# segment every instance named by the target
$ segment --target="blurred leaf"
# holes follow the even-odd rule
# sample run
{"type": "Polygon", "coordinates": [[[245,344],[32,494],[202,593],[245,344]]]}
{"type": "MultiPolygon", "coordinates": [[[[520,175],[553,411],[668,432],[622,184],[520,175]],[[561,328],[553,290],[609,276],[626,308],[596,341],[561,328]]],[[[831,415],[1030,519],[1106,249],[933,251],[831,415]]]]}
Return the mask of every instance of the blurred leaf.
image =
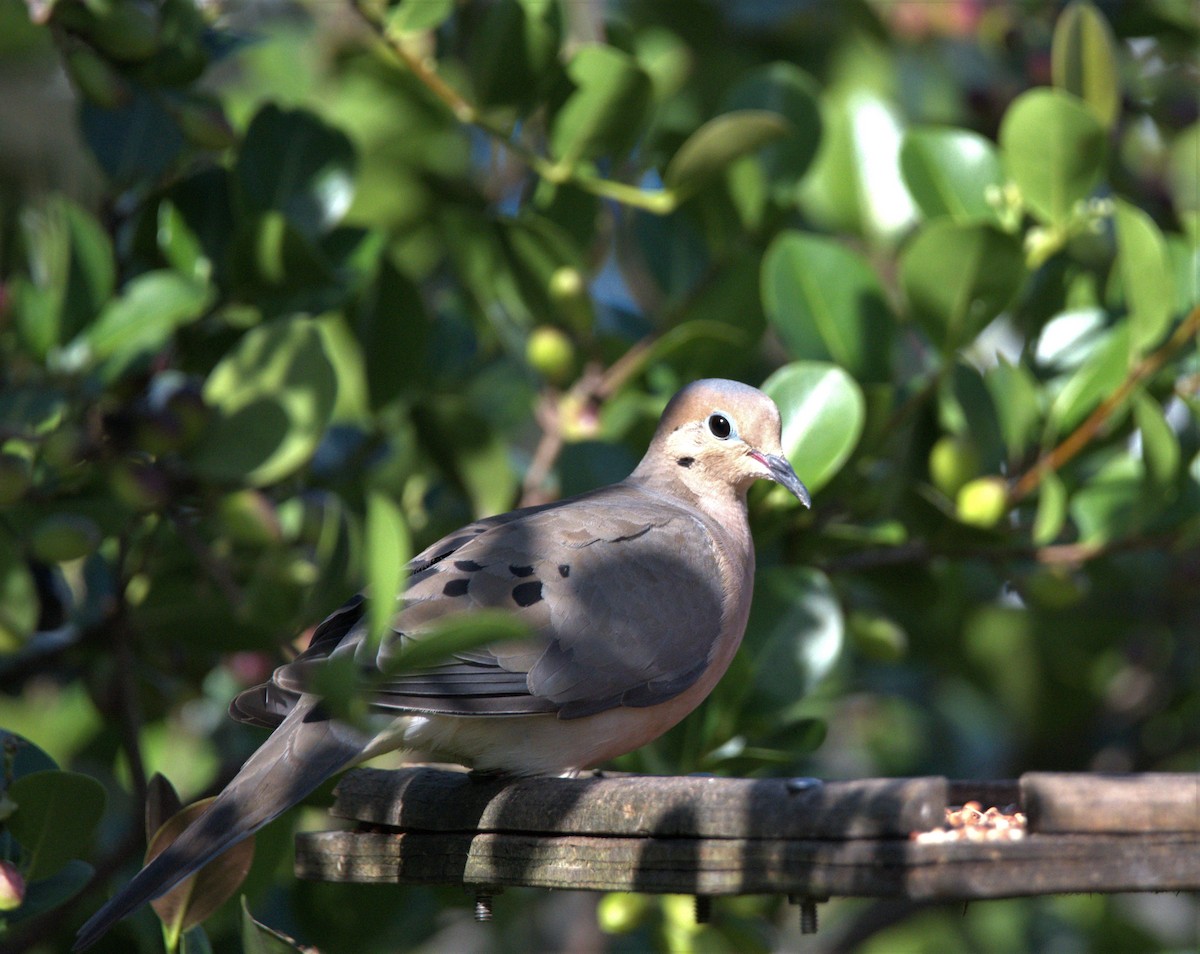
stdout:
{"type": "Polygon", "coordinates": [[[782,116],[789,125],[780,140],[763,147],[759,153],[761,164],[778,201],[791,206],[797,199],[796,186],[807,171],[816,154],[821,137],[821,114],[818,99],[818,86],[811,76],[789,62],[774,62],[750,71],[731,89],[723,104],[724,110],[766,110],[782,116]]]}
{"type": "Polygon", "coordinates": [[[1075,371],[1055,397],[1049,410],[1048,419],[1056,433],[1061,434],[1076,427],[1091,410],[1118,387],[1127,374],[1130,356],[1130,328],[1126,322],[1113,328],[1084,364],[1075,371]]]}
{"type": "Polygon", "coordinates": [[[314,241],[337,224],[350,205],[353,195],[354,150],[347,136],[304,110],[286,110],[267,104],[256,114],[248,129],[234,169],[242,213],[251,216],[276,211],[282,212],[289,224],[308,240],[314,241]]]}
{"type": "Polygon", "coordinates": [[[863,258],[833,239],[787,230],[778,235],[768,249],[762,264],[762,297],[768,320],[781,336],[793,356],[801,358],[833,359],[862,382],[888,380],[895,323],[878,278],[863,258]]]}
{"type": "Polygon", "coordinates": [[[987,369],[984,375],[984,381],[991,395],[1002,435],[1010,457],[1016,459],[1023,455],[1032,439],[1041,416],[1041,397],[1037,382],[1029,371],[1022,365],[1010,363],[1000,354],[995,365],[987,369]]]}
{"type": "Polygon", "coordinates": [[[1119,266],[1128,310],[1132,346],[1137,354],[1143,354],[1159,343],[1169,327],[1174,303],[1174,284],[1163,236],[1148,214],[1119,198],[1116,202],[1115,219],[1119,266]]]}
{"type": "Polygon", "coordinates": [[[33,578],[16,542],[8,538],[6,533],[0,530],[0,651],[13,652],[23,644],[36,627],[39,613],[39,601],[33,578]]]}
{"type": "MultiPolygon", "coordinates": [[[[168,934],[178,937],[205,920],[235,894],[248,873],[254,854],[254,836],[240,841],[217,856],[203,867],[168,891],[150,902],[168,934]]],[[[160,828],[148,846],[144,863],[148,864],[178,839],[189,825],[199,817],[215,799],[210,798],[194,803],[176,814],[160,828]]]]}
{"type": "Polygon", "coordinates": [[[371,595],[369,603],[370,638],[375,646],[392,623],[399,608],[397,597],[402,591],[406,576],[406,567],[411,555],[411,541],[407,524],[399,507],[388,495],[372,490],[367,496],[365,552],[367,578],[371,595]]]}
{"type": "Polygon", "coordinates": [[[183,805],[174,787],[168,779],[157,771],[149,780],[144,813],[147,845],[151,842],[156,834],[169,819],[181,811],[183,805]]]}
{"type": "Polygon", "coordinates": [[[131,84],[132,96],[126,104],[112,108],[104,108],[88,100],[83,102],[80,114],[80,124],[85,138],[101,168],[117,186],[127,186],[139,180],[152,183],[159,179],[178,159],[184,147],[184,138],[177,122],[166,107],[163,97],[137,84],[131,84]]]}
{"type": "Polygon", "coordinates": [[[1145,470],[1141,461],[1127,455],[1119,455],[1111,458],[1087,483],[1071,496],[1070,512],[1079,532],[1080,542],[1087,544],[1103,544],[1118,540],[1134,532],[1140,527],[1144,513],[1150,508],[1159,505],[1157,501],[1147,498],[1144,481],[1145,470]]]}
{"type": "Polygon", "coordinates": [[[1071,216],[1076,204],[1087,198],[1100,181],[1105,167],[1107,139],[1104,128],[1086,106],[1073,95],[1056,90],[1038,88],[1025,92],[1010,105],[1001,124],[999,138],[1005,167],[1019,188],[1024,202],[1038,219],[1052,225],[1064,225],[1071,216]]]}
{"type": "Polygon", "coordinates": [[[559,37],[555,22],[549,15],[554,12],[553,6],[513,0],[497,0],[484,8],[478,28],[471,31],[467,61],[477,101],[484,107],[501,106],[531,107],[555,76],[552,69],[557,67],[559,37]]]}
{"type": "Polygon", "coordinates": [[[1056,473],[1049,471],[1043,474],[1039,490],[1036,512],[1031,534],[1032,541],[1037,546],[1045,546],[1054,542],[1063,530],[1067,516],[1068,494],[1066,486],[1056,473]]]}
{"type": "Polygon", "coordinates": [[[989,189],[999,190],[1003,182],[1000,160],[995,148],[988,140],[970,130],[926,127],[907,130],[900,153],[900,166],[906,186],[926,218],[948,216],[961,223],[998,221],[998,209],[987,197],[989,189]]]}
{"type": "Polygon", "coordinates": [[[1168,177],[1171,196],[1176,212],[1194,242],[1200,242],[1200,175],[1196,174],[1200,167],[1200,122],[1195,122],[1178,134],[1171,146],[1169,154],[1168,177]]]}
{"type": "Polygon", "coordinates": [[[818,362],[800,361],[785,365],[769,377],[761,387],[779,406],[783,420],[781,441],[784,454],[794,465],[797,473],[812,493],[825,485],[837,472],[849,457],[861,436],[865,415],[865,399],[857,382],[839,367],[818,362]]]}
{"type": "Polygon", "coordinates": [[[104,809],[105,793],[103,786],[90,776],[72,772],[52,770],[35,772],[16,779],[8,789],[8,795],[18,806],[6,823],[8,829],[30,854],[25,874],[30,881],[53,875],[71,860],[84,852],[104,809]]]}
{"type": "Polygon", "coordinates": [[[1134,398],[1133,406],[1134,420],[1140,432],[1142,456],[1147,475],[1155,486],[1162,487],[1170,486],[1179,473],[1182,455],[1179,440],[1166,419],[1163,410],[1153,398],[1143,393],[1134,398]]]}
{"type": "Polygon", "coordinates": [[[379,657],[379,667],[384,677],[436,665],[445,662],[455,655],[492,643],[500,643],[529,639],[533,634],[524,622],[508,611],[487,609],[448,615],[440,618],[427,629],[423,629],[415,635],[406,634],[382,647],[379,657]]]}
{"type": "Polygon", "coordinates": [[[388,29],[402,35],[435,29],[451,16],[455,7],[455,0],[401,0],[393,8],[388,17],[387,23],[388,29]]]}
{"type": "Polygon", "coordinates": [[[159,248],[170,267],[185,277],[198,281],[207,281],[211,275],[212,267],[197,236],[179,209],[169,200],[163,200],[158,206],[156,220],[156,237],[159,248]]]}
{"type": "MultiPolygon", "coordinates": [[[[241,941],[243,954],[295,954],[304,950],[291,939],[257,921],[250,913],[245,895],[242,899],[241,941]]],[[[409,0],[409,5],[413,4],[415,0],[409,0]]],[[[425,1],[421,0],[415,5],[419,5],[425,1]]]]}
{"type": "Polygon", "coordinates": [[[84,890],[92,880],[95,870],[91,864],[78,859],[71,859],[51,875],[28,881],[25,901],[20,908],[6,917],[9,922],[14,923],[51,911],[65,904],[84,890]]]}
{"type": "Polygon", "coordinates": [[[947,220],[936,220],[925,225],[903,251],[900,262],[900,280],[912,315],[946,356],[972,341],[1016,295],[1025,277],[1024,255],[1015,239],[990,225],[963,225],[947,220]]]}
{"type": "Polygon", "coordinates": [[[10,769],[12,779],[18,779],[38,772],[57,771],[58,766],[54,759],[37,745],[17,733],[0,729],[0,738],[4,751],[4,782],[8,782],[10,769]],[[7,762],[11,756],[11,766],[7,762]]]}
{"type": "Polygon", "coordinates": [[[247,332],[230,352],[214,367],[205,384],[204,396],[216,417],[191,456],[196,473],[213,481],[244,481],[256,487],[275,482],[300,468],[315,450],[328,423],[335,401],[338,385],[314,320],[305,318],[282,318],[247,332]]]}
{"type": "Polygon", "coordinates": [[[1054,85],[1082,99],[1106,128],[1112,128],[1118,116],[1121,100],[1115,41],[1107,20],[1094,5],[1086,0],[1073,0],[1060,14],[1055,26],[1052,45],[1052,74],[1054,85]]]}
{"type": "Polygon", "coordinates": [[[576,88],[554,118],[550,138],[552,152],[562,164],[569,167],[605,152],[619,154],[632,144],[641,131],[641,124],[649,103],[651,88],[649,79],[632,58],[614,47],[595,44],[581,47],[569,63],[567,73],[576,88]]]}
{"type": "Polygon", "coordinates": [[[105,363],[101,373],[109,380],[117,377],[137,361],[146,359],[164,347],[175,331],[201,317],[212,302],[214,290],[204,282],[166,269],[144,273],[131,280],[118,298],[111,301],[101,312],[94,323],[80,335],[78,342],[88,348],[93,360],[105,363]]]}
{"type": "Polygon", "coordinates": [[[664,186],[682,195],[691,194],[708,180],[721,172],[738,159],[754,153],[767,144],[784,138],[790,130],[788,122],[776,114],[761,110],[743,110],[718,115],[701,126],[682,144],[669,163],[664,175],[664,186]]]}

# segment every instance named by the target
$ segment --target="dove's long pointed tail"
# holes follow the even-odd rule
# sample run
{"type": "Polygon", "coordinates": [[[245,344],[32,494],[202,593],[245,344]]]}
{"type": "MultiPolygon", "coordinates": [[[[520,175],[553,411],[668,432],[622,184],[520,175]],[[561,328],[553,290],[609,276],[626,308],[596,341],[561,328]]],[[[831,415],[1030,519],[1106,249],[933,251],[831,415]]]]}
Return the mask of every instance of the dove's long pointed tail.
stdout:
{"type": "Polygon", "coordinates": [[[145,903],[156,898],[234,844],[241,841],[303,799],[327,779],[363,756],[365,738],[329,719],[319,709],[315,698],[303,696],[268,740],[252,756],[201,817],[80,928],[73,950],[80,951],[92,945],[113,925],[145,903]]]}

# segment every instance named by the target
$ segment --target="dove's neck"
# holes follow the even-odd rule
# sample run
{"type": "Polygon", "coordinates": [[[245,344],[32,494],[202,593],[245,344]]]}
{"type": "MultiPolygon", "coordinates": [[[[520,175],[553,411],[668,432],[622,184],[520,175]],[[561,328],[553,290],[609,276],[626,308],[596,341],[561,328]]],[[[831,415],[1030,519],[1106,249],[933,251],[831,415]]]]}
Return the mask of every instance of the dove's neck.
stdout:
{"type": "Polygon", "coordinates": [[[702,469],[680,466],[667,455],[647,455],[625,482],[630,485],[657,494],[669,501],[699,511],[723,528],[733,537],[749,541],[749,530],[746,500],[746,488],[720,479],[702,469]]]}

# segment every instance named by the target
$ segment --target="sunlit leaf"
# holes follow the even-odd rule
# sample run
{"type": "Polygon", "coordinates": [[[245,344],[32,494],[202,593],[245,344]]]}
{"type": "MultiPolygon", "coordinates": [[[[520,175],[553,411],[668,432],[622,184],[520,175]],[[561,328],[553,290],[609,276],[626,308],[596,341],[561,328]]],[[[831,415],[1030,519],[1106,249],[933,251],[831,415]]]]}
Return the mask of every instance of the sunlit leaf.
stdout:
{"type": "Polygon", "coordinates": [[[423,630],[415,637],[406,634],[405,638],[385,645],[380,656],[380,669],[387,675],[426,667],[447,661],[454,654],[468,651],[490,643],[499,643],[527,639],[532,635],[525,623],[509,612],[497,609],[451,614],[440,619],[427,630],[423,630]]]}
{"type": "Polygon", "coordinates": [[[752,154],[767,144],[781,139],[790,131],[787,121],[776,114],[762,110],[742,110],[716,116],[697,129],[682,145],[669,163],[664,176],[664,185],[669,189],[685,194],[692,192],[741,157],[752,154]]]}
{"type": "Polygon", "coordinates": [[[768,320],[781,336],[792,354],[797,358],[831,359],[863,381],[886,380],[889,371],[895,323],[878,278],[863,258],[839,242],[821,236],[789,231],[780,233],[768,249],[762,264],[762,297],[768,320]]]}
{"type": "Polygon", "coordinates": [[[392,9],[387,22],[389,30],[402,34],[419,32],[434,29],[442,24],[454,12],[455,0],[401,0],[392,9]]]}
{"type": "Polygon", "coordinates": [[[1023,365],[1009,363],[1003,356],[999,356],[996,365],[987,369],[983,378],[992,398],[1005,444],[1011,457],[1016,458],[1024,453],[1033,437],[1042,412],[1040,394],[1036,380],[1023,365]]]}
{"type": "Polygon", "coordinates": [[[633,143],[650,99],[651,88],[649,79],[632,58],[614,47],[595,44],[581,47],[568,65],[567,72],[576,89],[554,118],[551,133],[552,151],[559,160],[569,166],[607,151],[619,153],[633,143]]]}
{"type": "Polygon", "coordinates": [[[1005,167],[1019,188],[1025,204],[1043,222],[1060,225],[1069,219],[1077,203],[1087,198],[1100,181],[1105,167],[1107,147],[1105,130],[1090,110],[1076,97],[1058,90],[1039,88],[1023,93],[1010,106],[1001,124],[999,138],[1005,167]]]}
{"type": "Polygon", "coordinates": [[[769,377],[762,388],[779,406],[783,420],[782,445],[785,456],[791,461],[798,475],[812,493],[825,485],[837,472],[849,457],[861,436],[865,415],[865,398],[857,382],[840,367],[819,362],[799,361],[784,366],[769,377]]]}
{"type": "Polygon", "coordinates": [[[1126,322],[1113,328],[1084,364],[1074,372],[1053,400],[1048,415],[1051,423],[1059,433],[1072,429],[1103,399],[1113,393],[1127,375],[1130,353],[1130,329],[1126,322]]]}
{"type": "Polygon", "coordinates": [[[411,554],[411,541],[407,524],[399,507],[389,496],[377,491],[371,491],[367,498],[366,529],[366,565],[371,597],[369,604],[370,633],[376,641],[389,627],[398,609],[396,599],[404,583],[406,566],[411,554]]]}
{"type": "Polygon", "coordinates": [[[1054,542],[1062,531],[1066,521],[1068,500],[1068,494],[1066,486],[1058,475],[1052,471],[1043,474],[1039,487],[1036,512],[1031,536],[1035,545],[1044,546],[1054,542]]]}
{"type": "Polygon", "coordinates": [[[1179,472],[1182,457],[1179,439],[1171,427],[1158,403],[1144,393],[1136,397],[1133,404],[1134,420],[1140,433],[1142,457],[1147,475],[1156,486],[1168,486],[1174,481],[1179,472]]]}
{"type": "Polygon", "coordinates": [[[1152,348],[1162,339],[1171,321],[1175,289],[1163,236],[1154,221],[1142,210],[1123,200],[1116,200],[1115,218],[1119,268],[1129,315],[1132,348],[1140,354],[1152,348]]]}
{"type": "Polygon", "coordinates": [[[34,582],[27,563],[15,541],[9,538],[4,531],[0,531],[0,650],[11,652],[19,648],[33,631],[37,623],[39,612],[39,602],[34,582]]]}
{"type": "Polygon", "coordinates": [[[1075,95],[1084,101],[1106,128],[1112,128],[1118,115],[1121,99],[1115,41],[1107,20],[1094,5],[1086,0],[1073,0],[1060,14],[1055,26],[1051,52],[1052,75],[1054,85],[1075,95]]]}
{"type": "Polygon", "coordinates": [[[900,167],[907,187],[926,218],[948,216],[959,222],[997,221],[997,207],[987,199],[989,190],[998,190],[1004,180],[996,148],[987,139],[972,131],[960,129],[926,127],[909,130],[905,135],[900,154],[900,167]]]}
{"type": "Polygon", "coordinates": [[[17,778],[8,789],[8,796],[18,806],[6,823],[8,829],[30,855],[25,872],[27,879],[32,880],[53,875],[71,860],[86,852],[92,833],[102,814],[106,798],[103,786],[90,776],[67,771],[39,771],[17,778]]]}
{"type": "Polygon", "coordinates": [[[1014,238],[989,225],[962,225],[946,220],[936,220],[924,226],[903,252],[900,263],[900,279],[912,315],[944,354],[948,354],[968,343],[1013,299],[1026,275],[1023,253],[1014,238]]]}

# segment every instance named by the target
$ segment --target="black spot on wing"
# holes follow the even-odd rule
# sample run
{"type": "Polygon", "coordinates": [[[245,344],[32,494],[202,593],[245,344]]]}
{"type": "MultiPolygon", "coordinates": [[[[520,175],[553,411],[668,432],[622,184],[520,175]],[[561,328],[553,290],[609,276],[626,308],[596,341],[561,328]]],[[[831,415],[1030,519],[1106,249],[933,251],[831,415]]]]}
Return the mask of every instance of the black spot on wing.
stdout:
{"type": "Polygon", "coordinates": [[[565,578],[569,577],[570,571],[570,565],[566,564],[560,564],[558,567],[558,571],[561,577],[565,578]]]}
{"type": "Polygon", "coordinates": [[[534,567],[531,565],[514,565],[509,565],[509,569],[512,574],[517,577],[526,577],[532,575],[534,571],[534,567]]]}
{"type": "Polygon", "coordinates": [[[460,571],[465,572],[476,572],[483,569],[483,565],[469,559],[459,560],[454,562],[454,567],[460,571]]]}
{"type": "Polygon", "coordinates": [[[443,586],[443,595],[450,597],[456,597],[466,595],[469,588],[469,580],[465,578],[457,578],[449,581],[443,586]]]}
{"type": "Polygon", "coordinates": [[[516,585],[512,591],[512,596],[517,605],[521,607],[531,606],[542,599],[542,585],[540,581],[535,580],[516,585]]]}

